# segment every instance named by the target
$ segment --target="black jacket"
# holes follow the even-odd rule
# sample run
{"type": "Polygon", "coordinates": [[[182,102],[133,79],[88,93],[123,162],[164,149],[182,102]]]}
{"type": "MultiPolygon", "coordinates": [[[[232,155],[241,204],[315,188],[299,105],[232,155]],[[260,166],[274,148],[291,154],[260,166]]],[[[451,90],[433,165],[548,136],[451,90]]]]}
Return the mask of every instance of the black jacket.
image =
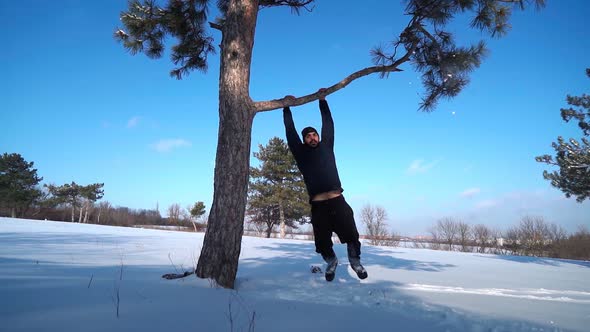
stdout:
{"type": "Polygon", "coordinates": [[[308,193],[311,198],[317,194],[335,190],[343,191],[337,170],[333,148],[334,146],[334,125],[328,104],[325,100],[320,100],[319,103],[322,120],[322,125],[320,141],[318,145],[314,148],[303,143],[295,128],[291,112],[288,106],[283,109],[284,122],[285,126],[288,145],[304,178],[308,193]]]}

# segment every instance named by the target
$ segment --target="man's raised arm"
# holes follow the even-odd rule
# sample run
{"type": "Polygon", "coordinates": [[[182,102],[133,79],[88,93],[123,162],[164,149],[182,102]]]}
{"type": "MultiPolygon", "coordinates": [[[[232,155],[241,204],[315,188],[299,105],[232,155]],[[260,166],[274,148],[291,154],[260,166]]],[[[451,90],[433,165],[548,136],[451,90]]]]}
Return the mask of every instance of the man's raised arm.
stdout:
{"type": "MultiPolygon", "coordinates": [[[[319,99],[319,105],[322,119],[321,140],[323,143],[333,147],[334,145],[334,124],[328,104],[323,94],[319,99]]],[[[326,89],[320,89],[319,91],[321,92],[326,89]]]]}
{"type": "Polygon", "coordinates": [[[289,107],[285,107],[283,110],[283,117],[286,133],[287,142],[290,149],[293,154],[295,154],[302,142],[295,128],[293,120],[291,111],[289,107]]]}

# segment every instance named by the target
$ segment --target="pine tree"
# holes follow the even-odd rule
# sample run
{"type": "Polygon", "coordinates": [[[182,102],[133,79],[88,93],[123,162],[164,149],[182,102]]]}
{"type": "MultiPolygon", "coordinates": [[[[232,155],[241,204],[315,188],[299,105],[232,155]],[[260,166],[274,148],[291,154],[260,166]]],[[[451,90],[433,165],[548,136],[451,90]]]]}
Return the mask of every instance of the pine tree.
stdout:
{"type": "Polygon", "coordinates": [[[14,153],[4,153],[0,158],[0,210],[9,209],[11,217],[23,216],[24,214],[33,203],[42,197],[42,192],[36,187],[43,178],[37,176],[37,169],[33,168],[35,162],[27,162],[20,154],[14,153]]]}
{"type": "Polygon", "coordinates": [[[93,203],[103,197],[104,192],[103,188],[104,184],[100,183],[91,184],[87,186],[82,186],[73,181],[69,184],[65,184],[61,186],[58,186],[51,184],[45,186],[53,197],[52,198],[55,204],[65,204],[71,206],[71,222],[75,222],[75,212],[77,208],[79,211],[79,217],[78,222],[82,222],[83,211],[89,209],[89,202],[93,203]],[[84,206],[81,204],[85,203],[84,206]]]}
{"type": "Polygon", "coordinates": [[[197,201],[190,210],[190,214],[192,218],[198,219],[200,217],[205,214],[205,204],[201,201],[197,201]]]}
{"type": "Polygon", "coordinates": [[[197,224],[195,223],[198,223],[200,218],[205,215],[206,211],[206,209],[205,205],[202,201],[198,201],[191,207],[189,207],[189,213],[192,220],[191,223],[195,232],[197,232],[197,224]]]}
{"type": "MultiPolygon", "coordinates": [[[[200,278],[212,278],[222,287],[233,288],[240,254],[247,195],[252,123],[255,115],[260,112],[300,105],[316,100],[321,96],[316,92],[296,98],[282,98],[255,102],[250,96],[249,82],[257,18],[260,9],[287,6],[297,13],[302,9],[312,11],[313,0],[218,0],[217,4],[222,16],[209,23],[210,28],[221,31],[219,87],[219,128],[214,177],[214,195],[207,228],[196,272],[200,278]]],[[[392,43],[390,49],[378,47],[372,51],[374,65],[354,72],[326,89],[325,96],[338,91],[357,79],[376,72],[385,77],[392,73],[402,71],[401,65],[410,64],[421,74],[425,92],[420,108],[431,112],[440,98],[455,97],[468,82],[469,73],[479,66],[486,52],[484,42],[468,47],[461,47],[456,44],[451,33],[445,30],[457,15],[472,14],[471,28],[485,32],[493,37],[500,37],[508,31],[512,7],[524,8],[524,4],[532,2],[541,7],[545,0],[456,0],[450,1],[406,0],[407,6],[404,14],[408,17],[408,24],[392,43]]],[[[164,43],[174,38],[178,41],[171,49],[171,58],[176,67],[169,73],[178,80],[193,70],[207,71],[207,57],[215,52],[214,40],[207,30],[209,0],[168,0],[161,7],[156,0],[130,0],[127,10],[119,15],[125,29],[117,29],[114,35],[132,55],[143,51],[149,58],[160,58],[164,53],[164,43]]]]}
{"type": "Polygon", "coordinates": [[[270,237],[272,230],[275,226],[280,225],[281,238],[285,237],[285,227],[297,228],[297,222],[303,223],[309,215],[309,205],[303,178],[291,153],[285,141],[277,137],[273,137],[266,146],[259,145],[259,152],[255,152],[254,156],[262,162],[259,168],[252,167],[250,171],[250,182],[247,212],[252,222],[265,224],[267,228],[266,235],[270,237]]]}
{"type": "Polygon", "coordinates": [[[61,186],[57,186],[52,184],[45,185],[49,192],[52,196],[52,200],[57,204],[68,204],[71,208],[71,222],[75,222],[75,214],[76,208],[80,207],[81,203],[80,186],[73,181],[69,184],[65,184],[61,186]]]}
{"type": "MultiPolygon", "coordinates": [[[[90,207],[94,206],[94,203],[102,198],[104,194],[104,183],[94,183],[96,184],[91,184],[80,188],[80,193],[81,197],[85,200],[83,208],[84,212],[84,223],[88,223],[88,214],[90,207]]],[[[82,222],[82,211],[81,209],[80,214],[79,222],[82,222]]]]}
{"type": "MultiPolygon", "coordinates": [[[[549,172],[545,170],[543,173],[543,177],[551,182],[551,185],[559,189],[564,192],[566,197],[575,196],[577,201],[581,202],[590,197],[590,144],[588,138],[590,134],[590,95],[582,94],[582,96],[567,96],[567,103],[572,106],[580,108],[576,109],[572,107],[561,109],[561,116],[564,121],[576,120],[583,133],[581,143],[575,139],[571,138],[566,142],[563,137],[559,136],[557,142],[553,142],[552,145],[556,152],[555,160],[551,155],[536,156],[536,161],[559,167],[559,171],[549,172]]],[[[586,75],[590,78],[590,67],[586,71],[586,75]]]]}

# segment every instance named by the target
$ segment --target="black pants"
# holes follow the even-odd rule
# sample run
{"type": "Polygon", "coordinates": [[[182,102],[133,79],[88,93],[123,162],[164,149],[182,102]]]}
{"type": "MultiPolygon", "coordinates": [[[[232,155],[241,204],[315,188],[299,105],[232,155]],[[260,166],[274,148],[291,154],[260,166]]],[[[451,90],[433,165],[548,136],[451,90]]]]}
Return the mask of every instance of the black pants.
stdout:
{"type": "Polygon", "coordinates": [[[336,256],[333,250],[332,233],[336,233],[341,243],[346,243],[349,258],[360,258],[360,247],[359,234],[355,224],[353,211],[342,195],[331,199],[323,201],[311,201],[311,208],[312,216],[311,221],[315,240],[316,252],[321,254],[325,260],[336,256]]]}

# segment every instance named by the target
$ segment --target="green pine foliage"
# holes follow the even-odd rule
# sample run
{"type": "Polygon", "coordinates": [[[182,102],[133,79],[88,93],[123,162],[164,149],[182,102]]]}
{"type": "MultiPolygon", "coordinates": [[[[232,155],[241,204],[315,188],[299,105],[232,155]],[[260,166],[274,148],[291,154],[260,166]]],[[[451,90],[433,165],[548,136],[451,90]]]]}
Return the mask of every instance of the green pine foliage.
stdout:
{"type": "Polygon", "coordinates": [[[191,208],[190,210],[190,214],[193,218],[197,219],[204,215],[206,212],[205,208],[205,204],[201,201],[197,201],[191,208]]]}
{"type": "MultiPolygon", "coordinates": [[[[379,66],[396,68],[403,63],[409,61],[417,71],[421,73],[421,80],[426,92],[419,109],[426,111],[433,111],[441,98],[451,98],[457,96],[460,92],[469,82],[469,74],[479,66],[488,52],[483,40],[466,47],[457,44],[447,25],[453,21],[456,16],[464,14],[472,15],[470,27],[481,31],[495,38],[499,38],[507,34],[510,27],[509,21],[513,8],[516,4],[523,10],[526,2],[533,2],[539,9],[545,5],[545,0],[516,0],[512,1],[484,0],[458,0],[452,1],[408,0],[406,4],[406,13],[412,17],[405,29],[392,44],[392,49],[388,50],[381,46],[374,48],[371,52],[374,64],[379,66]],[[404,55],[398,55],[398,49],[401,45],[407,51],[404,55]]],[[[392,71],[381,71],[382,78],[386,76],[392,71]]]]}
{"type": "MultiPolygon", "coordinates": [[[[421,0],[406,0],[405,14],[411,18],[406,27],[395,40],[388,44],[392,47],[378,46],[371,50],[373,61],[378,68],[372,71],[386,77],[392,72],[400,71],[399,66],[409,61],[420,74],[426,92],[419,109],[432,112],[441,98],[453,98],[469,83],[469,74],[480,65],[488,51],[483,40],[467,47],[457,45],[453,35],[446,27],[458,16],[464,14],[471,15],[470,28],[479,30],[495,39],[505,36],[510,29],[509,21],[514,7],[524,10],[525,4],[532,3],[538,8],[544,7],[546,0],[463,0],[443,1],[421,0]],[[398,52],[402,46],[406,52],[398,52]]],[[[125,29],[117,28],[113,36],[133,55],[142,52],[151,58],[160,58],[164,53],[167,36],[175,38],[178,42],[171,47],[171,59],[177,67],[170,71],[170,76],[180,79],[192,70],[207,71],[207,55],[215,53],[214,41],[206,27],[209,0],[168,0],[166,6],[158,6],[156,0],[130,0],[127,11],[121,12],[120,17],[125,29]]],[[[279,6],[288,6],[299,15],[300,9],[313,10],[314,0],[265,0],[259,2],[259,8],[265,8],[279,6]]],[[[222,16],[209,23],[210,27],[224,31],[224,17],[229,5],[229,0],[217,0],[217,6],[222,16]]],[[[356,79],[368,73],[351,78],[356,79]]]]}
{"type": "Polygon", "coordinates": [[[52,197],[50,198],[53,202],[54,205],[58,205],[63,204],[71,206],[71,221],[74,222],[76,209],[81,210],[79,221],[80,223],[82,220],[81,216],[83,209],[89,209],[89,203],[93,203],[102,198],[104,194],[104,183],[97,183],[84,186],[80,185],[75,182],[71,182],[70,184],[65,184],[60,186],[52,185],[54,184],[45,185],[52,197]]]}
{"type": "Polygon", "coordinates": [[[114,34],[115,39],[121,42],[126,49],[132,54],[142,52],[151,58],[160,58],[164,52],[164,42],[167,35],[177,39],[177,43],[171,47],[171,60],[177,67],[170,72],[170,76],[180,79],[192,70],[207,71],[207,57],[209,53],[216,53],[213,44],[213,38],[208,35],[205,25],[207,22],[208,0],[200,0],[169,1],[166,7],[159,7],[154,0],[130,0],[128,6],[128,11],[121,13],[120,18],[128,33],[119,28],[114,34]]]}
{"type": "Polygon", "coordinates": [[[307,194],[303,178],[285,141],[277,137],[273,137],[266,146],[259,145],[259,152],[255,152],[254,156],[261,162],[259,167],[251,167],[247,212],[251,222],[266,225],[266,233],[269,238],[274,226],[280,225],[282,216],[286,226],[297,229],[297,224],[305,223],[309,218],[309,207],[307,194]]]}
{"type": "MultiPolygon", "coordinates": [[[[550,155],[537,156],[536,161],[560,167],[558,171],[548,172],[546,169],[543,173],[543,177],[551,182],[551,185],[563,191],[568,198],[574,196],[578,202],[582,202],[586,199],[590,197],[590,144],[588,137],[590,134],[590,96],[582,93],[582,96],[567,96],[567,102],[570,107],[561,109],[561,116],[564,121],[568,122],[572,120],[578,121],[578,125],[582,131],[583,135],[580,141],[571,138],[567,141],[561,136],[557,137],[557,142],[553,142],[552,145],[556,153],[555,158],[550,155]]],[[[586,71],[587,76],[590,77],[590,67],[586,71]]]]}
{"type": "Polygon", "coordinates": [[[9,210],[11,217],[22,216],[30,206],[42,197],[42,193],[37,186],[43,178],[37,175],[37,169],[33,168],[35,162],[27,162],[20,154],[14,153],[4,153],[0,158],[0,210],[9,210]]]}

